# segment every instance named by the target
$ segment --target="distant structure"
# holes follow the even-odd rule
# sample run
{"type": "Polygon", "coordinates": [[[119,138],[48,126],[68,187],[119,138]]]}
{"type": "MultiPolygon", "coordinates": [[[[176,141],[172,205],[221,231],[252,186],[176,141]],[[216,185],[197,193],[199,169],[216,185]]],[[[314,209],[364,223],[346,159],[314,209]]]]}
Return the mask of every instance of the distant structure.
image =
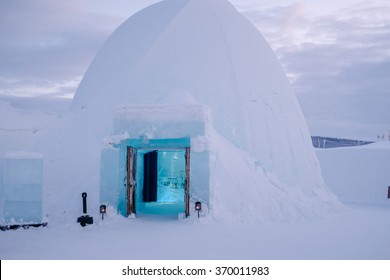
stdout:
{"type": "Polygon", "coordinates": [[[329,137],[316,136],[312,136],[312,142],[314,147],[317,148],[332,148],[343,147],[358,146],[365,145],[373,143],[373,141],[356,140],[339,138],[329,137]]]}

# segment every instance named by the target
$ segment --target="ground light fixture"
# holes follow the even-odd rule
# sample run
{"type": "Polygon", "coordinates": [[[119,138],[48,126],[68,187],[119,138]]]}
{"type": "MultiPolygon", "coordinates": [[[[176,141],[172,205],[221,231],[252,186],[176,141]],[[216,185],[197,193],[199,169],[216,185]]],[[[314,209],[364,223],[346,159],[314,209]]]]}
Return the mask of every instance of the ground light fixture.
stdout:
{"type": "Polygon", "coordinates": [[[106,205],[100,205],[100,213],[102,216],[102,220],[104,220],[104,216],[106,213],[106,205]]]}
{"type": "Polygon", "coordinates": [[[201,207],[201,202],[197,201],[196,203],[195,201],[195,209],[198,213],[198,219],[199,217],[200,214],[199,214],[201,210],[202,206],[201,207]]]}

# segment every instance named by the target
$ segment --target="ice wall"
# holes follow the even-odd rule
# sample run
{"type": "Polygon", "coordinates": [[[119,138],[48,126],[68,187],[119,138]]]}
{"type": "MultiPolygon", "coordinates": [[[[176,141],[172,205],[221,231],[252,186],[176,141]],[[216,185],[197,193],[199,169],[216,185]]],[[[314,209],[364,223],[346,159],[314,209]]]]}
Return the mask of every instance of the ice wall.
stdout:
{"type": "Polygon", "coordinates": [[[9,225],[15,224],[42,223],[42,217],[43,182],[43,159],[41,155],[37,154],[20,152],[12,154],[8,154],[0,162],[0,196],[2,212],[2,223],[9,225]]]}

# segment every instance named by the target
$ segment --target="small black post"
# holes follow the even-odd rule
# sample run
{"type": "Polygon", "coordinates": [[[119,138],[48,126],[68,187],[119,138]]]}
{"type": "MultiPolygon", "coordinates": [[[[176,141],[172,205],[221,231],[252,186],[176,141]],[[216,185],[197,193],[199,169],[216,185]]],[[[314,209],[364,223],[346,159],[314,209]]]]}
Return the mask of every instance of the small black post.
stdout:
{"type": "Polygon", "coordinates": [[[87,203],[86,199],[87,197],[87,193],[85,192],[82,193],[83,203],[83,213],[86,214],[87,214],[87,203]]]}
{"type": "Polygon", "coordinates": [[[390,199],[390,185],[388,188],[388,199],[390,199]]]}
{"type": "Polygon", "coordinates": [[[88,224],[93,224],[93,217],[91,217],[88,215],[86,215],[87,211],[87,203],[86,199],[87,197],[87,193],[85,192],[82,193],[83,203],[83,212],[84,216],[82,216],[78,217],[77,222],[80,223],[81,226],[84,227],[88,224]]]}

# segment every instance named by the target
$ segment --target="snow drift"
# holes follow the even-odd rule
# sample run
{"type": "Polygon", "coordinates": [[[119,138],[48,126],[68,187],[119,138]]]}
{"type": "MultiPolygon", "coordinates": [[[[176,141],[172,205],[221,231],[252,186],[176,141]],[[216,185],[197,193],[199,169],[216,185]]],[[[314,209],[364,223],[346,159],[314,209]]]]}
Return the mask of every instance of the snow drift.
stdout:
{"type": "Polygon", "coordinates": [[[91,209],[98,209],[99,197],[99,161],[102,140],[112,133],[113,108],[121,104],[199,104],[210,108],[212,117],[203,145],[210,151],[210,219],[246,221],[253,220],[297,220],[321,217],[338,209],[341,205],[323,182],[319,165],[311,144],[310,136],[298,102],[276,57],[257,29],[225,0],[167,0],[149,7],[131,17],[114,32],[92,62],[77,90],[69,114],[54,128],[42,138],[40,149],[45,158],[45,212],[56,221],[73,221],[81,208],[80,192],[87,191],[91,209]]]}

